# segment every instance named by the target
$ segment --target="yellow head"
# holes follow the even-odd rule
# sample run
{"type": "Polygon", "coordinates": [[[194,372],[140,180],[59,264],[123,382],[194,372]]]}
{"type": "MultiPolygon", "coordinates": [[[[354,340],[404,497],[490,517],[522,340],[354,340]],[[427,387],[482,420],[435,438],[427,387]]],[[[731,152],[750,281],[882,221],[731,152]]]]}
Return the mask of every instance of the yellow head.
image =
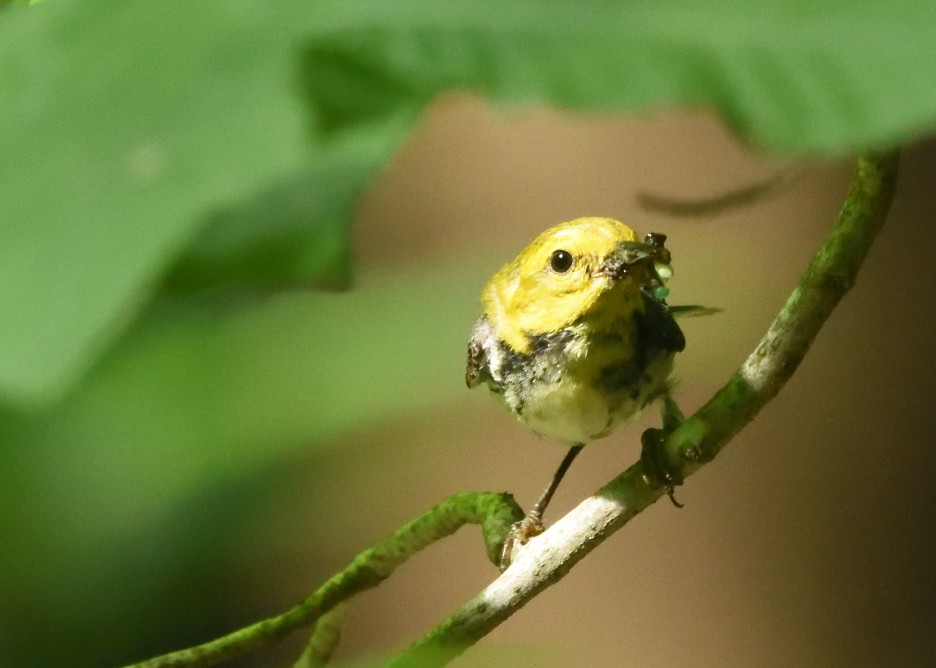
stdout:
{"type": "Polygon", "coordinates": [[[640,292],[646,272],[653,272],[653,261],[669,262],[666,249],[638,243],[635,232],[624,224],[610,218],[586,217],[563,223],[547,230],[534,239],[514,260],[503,267],[489,282],[482,295],[483,310],[501,338],[516,352],[529,353],[529,336],[558,331],[584,315],[593,314],[613,296],[609,315],[619,317],[621,310],[631,311],[643,308],[640,292]]]}

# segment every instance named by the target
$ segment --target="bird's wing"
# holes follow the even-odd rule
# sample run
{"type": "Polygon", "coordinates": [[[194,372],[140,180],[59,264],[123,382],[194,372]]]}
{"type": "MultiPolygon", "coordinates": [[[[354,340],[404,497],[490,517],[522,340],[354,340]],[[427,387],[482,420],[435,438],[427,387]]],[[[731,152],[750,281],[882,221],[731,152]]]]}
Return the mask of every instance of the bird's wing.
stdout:
{"type": "Polygon", "coordinates": [[[680,352],[685,349],[685,338],[675,319],[672,310],[662,301],[644,295],[644,311],[637,316],[638,337],[645,354],[651,354],[655,350],[659,351],[680,352]]]}
{"type": "Polygon", "coordinates": [[[487,347],[490,343],[492,335],[491,327],[486,317],[482,316],[474,326],[467,350],[467,362],[465,378],[468,387],[472,388],[484,382],[492,379],[488,352],[487,347]]]}

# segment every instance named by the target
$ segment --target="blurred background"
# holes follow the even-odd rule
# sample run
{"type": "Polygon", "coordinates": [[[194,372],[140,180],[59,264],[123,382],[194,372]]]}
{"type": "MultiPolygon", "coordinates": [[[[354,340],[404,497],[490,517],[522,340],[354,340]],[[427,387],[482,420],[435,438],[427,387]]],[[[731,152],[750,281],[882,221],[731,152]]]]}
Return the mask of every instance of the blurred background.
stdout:
{"type": "MultiPolygon", "coordinates": [[[[563,447],[530,435],[482,391],[463,388],[465,347],[484,280],[546,226],[582,215],[616,216],[641,231],[665,231],[674,257],[671,303],[699,303],[723,309],[719,315],[683,321],[688,346],[678,360],[677,400],[686,412],[699,407],[752,351],[835,219],[850,177],[851,161],[788,163],[765,159],[705,113],[671,113],[616,122],[533,109],[506,114],[464,94],[439,99],[359,203],[353,229],[354,287],[347,293],[292,292],[216,305],[209,314],[170,304],[171,317],[152,322],[145,317],[88,374],[84,386],[38,418],[10,410],[1,417],[4,451],[4,542],[0,583],[0,664],[15,666],[109,666],[196,643],[291,606],[368,545],[450,494],[473,490],[511,491],[525,507],[532,503],[563,455],[563,447]],[[635,199],[643,191],[690,199],[714,196],[792,168],[796,178],[756,203],[707,218],[677,219],[640,210],[635,199]]],[[[923,141],[907,149],[890,218],[858,279],[788,386],[722,454],[677,491],[685,509],[658,503],[621,530],[571,572],[457,661],[456,665],[921,666],[936,658],[935,487],[927,481],[936,463],[929,426],[936,403],[936,363],[930,347],[936,291],[926,266],[936,253],[934,174],[936,142],[923,141]]],[[[357,598],[336,660],[356,662],[403,649],[495,577],[478,531],[471,526],[418,555],[382,586],[357,598]]],[[[650,415],[588,448],[569,473],[546,518],[552,521],[637,459],[640,431],[658,419],[650,415]]],[[[276,649],[231,665],[288,665],[305,641],[300,633],[276,649]]]]}
{"type": "MultiPolygon", "coordinates": [[[[933,487],[925,481],[936,460],[927,426],[936,402],[936,362],[928,350],[936,281],[912,276],[936,251],[936,241],[927,228],[936,204],[931,181],[936,144],[924,142],[907,150],[890,219],[851,293],[839,307],[789,386],[719,457],[678,491],[684,510],[658,503],[590,555],[567,578],[541,595],[482,643],[489,648],[531,646],[540,652],[519,665],[864,666],[929,664],[936,656],[936,592],[933,487]]],[[[572,121],[546,112],[509,119],[465,97],[439,103],[361,206],[355,248],[364,273],[387,262],[451,256],[487,275],[548,224],[586,214],[617,216],[642,231],[664,231],[675,256],[671,303],[702,303],[724,309],[718,316],[683,321],[689,345],[679,359],[677,399],[685,411],[695,410],[729,377],[761,337],[836,217],[851,171],[851,162],[803,164],[793,182],[765,200],[710,219],[676,220],[640,211],[634,199],[646,191],[703,199],[789,168],[762,158],[733,139],[718,122],[703,114],[674,114],[619,123],[572,121]]],[[[424,506],[456,489],[508,489],[529,506],[562,456],[562,448],[529,435],[481,392],[465,392],[449,406],[418,422],[379,427],[342,471],[395,470],[372,491],[385,502],[386,526],[410,514],[398,510],[420,495],[424,506]]],[[[358,606],[350,623],[346,648],[385,647],[418,634],[454,608],[441,591],[463,601],[492,575],[479,554],[476,565],[463,563],[478,539],[467,531],[431,551],[358,606]],[[409,614],[398,615],[401,599],[409,614]]],[[[642,423],[589,446],[558,493],[553,519],[637,459],[640,430],[658,419],[648,414],[642,423]]],[[[486,665],[491,656],[466,652],[459,665],[486,665]]],[[[461,361],[454,354],[450,374],[457,377],[461,361]]]]}

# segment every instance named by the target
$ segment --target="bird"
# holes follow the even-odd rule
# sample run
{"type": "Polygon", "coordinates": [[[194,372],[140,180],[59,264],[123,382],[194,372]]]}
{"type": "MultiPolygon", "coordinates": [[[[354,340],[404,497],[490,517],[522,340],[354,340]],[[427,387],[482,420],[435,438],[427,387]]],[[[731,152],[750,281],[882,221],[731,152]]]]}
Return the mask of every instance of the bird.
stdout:
{"type": "Polygon", "coordinates": [[[564,475],[585,444],[607,436],[670,392],[675,354],[685,349],[685,338],[666,299],[668,291],[663,282],[672,275],[671,256],[663,234],[650,233],[640,242],[635,231],[615,218],[582,217],[547,228],[490,279],[481,294],[481,311],[469,339],[465,380],[469,388],[485,385],[524,426],[534,433],[568,445],[568,452],[547,487],[523,520],[514,525],[504,545],[501,568],[508,567],[515,549],[543,531],[542,515],[564,475]]]}

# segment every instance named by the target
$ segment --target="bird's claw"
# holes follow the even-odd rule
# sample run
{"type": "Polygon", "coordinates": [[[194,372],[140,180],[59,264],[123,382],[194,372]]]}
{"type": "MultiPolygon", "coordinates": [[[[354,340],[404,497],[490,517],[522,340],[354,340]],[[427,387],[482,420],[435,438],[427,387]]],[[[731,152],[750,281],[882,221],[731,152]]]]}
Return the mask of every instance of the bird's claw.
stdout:
{"type": "Polygon", "coordinates": [[[670,466],[665,457],[663,446],[668,431],[660,429],[648,429],[643,434],[641,438],[642,449],[641,454],[641,459],[645,471],[652,482],[658,485],[662,486],[673,505],[678,508],[684,507],[675,497],[675,487],[684,483],[683,475],[679,468],[670,466]]]}
{"type": "Polygon", "coordinates": [[[513,523],[502,548],[500,563],[500,569],[502,573],[509,567],[512,562],[516,552],[532,538],[543,533],[545,529],[543,522],[540,518],[531,514],[529,514],[520,521],[513,523]]]}

